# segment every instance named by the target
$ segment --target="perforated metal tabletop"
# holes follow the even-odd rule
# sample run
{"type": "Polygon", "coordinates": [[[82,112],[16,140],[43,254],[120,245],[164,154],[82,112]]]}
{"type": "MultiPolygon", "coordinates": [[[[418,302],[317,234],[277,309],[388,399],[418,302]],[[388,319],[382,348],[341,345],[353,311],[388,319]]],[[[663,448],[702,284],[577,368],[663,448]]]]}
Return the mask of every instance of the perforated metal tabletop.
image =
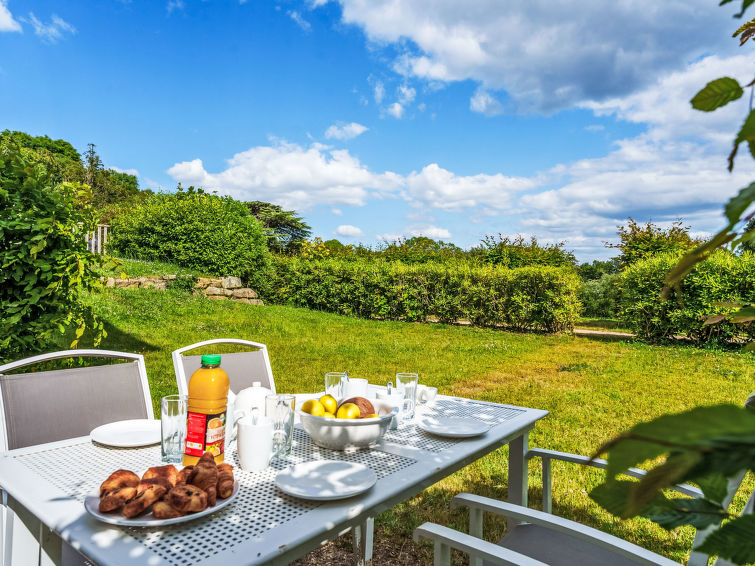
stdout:
{"type": "MultiPolygon", "coordinates": [[[[276,461],[264,472],[244,472],[236,464],[234,473],[240,484],[239,494],[232,504],[215,514],[179,525],[160,528],[121,528],[103,524],[88,516],[83,509],[84,497],[96,492],[102,480],[119,467],[139,472],[160,463],[160,446],[137,449],[111,449],[93,444],[88,437],[15,451],[0,459],[0,484],[8,493],[64,539],[69,541],[85,555],[102,564],[185,566],[196,564],[248,564],[287,563],[351,526],[411,496],[474,460],[515,438],[521,439],[545,411],[453,398],[442,397],[437,400],[431,412],[448,416],[472,416],[491,425],[490,431],[481,438],[462,440],[435,437],[423,432],[412,423],[404,423],[398,430],[388,431],[378,448],[354,452],[331,451],[315,446],[307,434],[296,426],[292,456],[287,461],[276,461]],[[276,473],[288,465],[320,459],[355,461],[370,467],[378,476],[378,483],[366,494],[338,502],[315,502],[298,499],[284,494],[274,486],[276,473]]],[[[231,452],[228,459],[235,464],[235,453],[231,452]]]]}

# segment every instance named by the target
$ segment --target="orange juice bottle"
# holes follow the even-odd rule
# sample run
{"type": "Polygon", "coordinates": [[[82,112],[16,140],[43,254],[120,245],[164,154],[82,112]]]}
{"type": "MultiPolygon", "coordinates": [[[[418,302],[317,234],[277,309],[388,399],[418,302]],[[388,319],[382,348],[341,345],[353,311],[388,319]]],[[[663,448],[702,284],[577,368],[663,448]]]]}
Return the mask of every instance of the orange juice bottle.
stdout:
{"type": "Polygon", "coordinates": [[[226,372],[220,368],[221,355],[202,355],[200,368],[193,373],[190,379],[188,389],[189,393],[186,442],[182,465],[195,465],[205,451],[214,454],[216,463],[224,462],[224,454],[227,402],[229,387],[229,378],[226,372]]]}

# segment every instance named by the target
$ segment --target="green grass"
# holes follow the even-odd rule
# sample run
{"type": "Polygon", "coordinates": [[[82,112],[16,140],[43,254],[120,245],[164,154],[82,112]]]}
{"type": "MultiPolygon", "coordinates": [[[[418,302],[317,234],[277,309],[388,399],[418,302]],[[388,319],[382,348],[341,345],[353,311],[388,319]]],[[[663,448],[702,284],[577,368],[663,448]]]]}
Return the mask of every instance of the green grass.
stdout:
{"type": "Polygon", "coordinates": [[[597,330],[606,330],[616,332],[633,332],[621,321],[616,319],[604,318],[590,318],[584,317],[579,319],[575,325],[575,328],[597,330]]]}
{"type": "MultiPolygon", "coordinates": [[[[321,390],[324,372],[347,369],[351,374],[383,385],[399,371],[417,371],[423,383],[437,386],[442,393],[545,409],[551,412],[531,434],[530,445],[590,455],[603,442],[640,421],[700,405],[728,402],[742,404],[754,382],[753,355],[684,346],[655,346],[629,342],[606,342],[571,336],[546,336],[458,326],[364,320],[284,306],[260,307],[206,299],[175,291],[111,289],[90,298],[109,331],[102,348],[144,353],[154,400],[177,390],[170,355],[171,350],[201,340],[220,337],[239,337],[267,343],[277,387],[282,392],[312,392],[321,390]]],[[[504,447],[378,517],[379,535],[409,542],[412,529],[428,519],[466,531],[466,515],[448,510],[450,498],[462,490],[499,498],[507,498],[507,453],[504,447]]],[[[601,472],[554,461],[554,512],[616,535],[681,562],[692,545],[692,530],[684,528],[669,533],[644,520],[621,521],[600,510],[586,495],[601,480],[601,472]]],[[[540,504],[541,485],[539,463],[530,463],[530,505],[540,504]]],[[[503,523],[492,521],[487,527],[487,538],[501,537],[503,523]]]]}

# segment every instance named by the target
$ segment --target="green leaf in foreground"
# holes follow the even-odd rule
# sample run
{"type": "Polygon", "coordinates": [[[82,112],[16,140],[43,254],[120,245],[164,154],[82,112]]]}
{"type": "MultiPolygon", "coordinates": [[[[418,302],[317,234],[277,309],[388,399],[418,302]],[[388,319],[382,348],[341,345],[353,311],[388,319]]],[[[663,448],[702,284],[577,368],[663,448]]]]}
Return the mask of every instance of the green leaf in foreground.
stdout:
{"type": "Polygon", "coordinates": [[[728,158],[728,170],[732,172],[734,164],[734,159],[738,151],[739,145],[743,142],[747,142],[751,149],[755,139],[755,110],[751,110],[740,129],[734,141],[734,146],[728,158]]]}
{"type": "Polygon", "coordinates": [[[693,107],[698,110],[709,112],[726,105],[730,102],[739,98],[743,95],[743,89],[736,80],[730,77],[722,77],[710,82],[693,97],[690,102],[693,107]]]}
{"type": "MultiPolygon", "coordinates": [[[[747,9],[755,0],[743,0],[741,10],[739,13],[734,15],[734,17],[738,18],[742,17],[747,9]]],[[[722,6],[729,3],[734,0],[721,0],[718,6],[722,6]]]]}
{"type": "Polygon", "coordinates": [[[717,555],[738,564],[747,564],[755,562],[755,515],[747,514],[732,520],[710,534],[696,550],[711,555],[717,555]]]}

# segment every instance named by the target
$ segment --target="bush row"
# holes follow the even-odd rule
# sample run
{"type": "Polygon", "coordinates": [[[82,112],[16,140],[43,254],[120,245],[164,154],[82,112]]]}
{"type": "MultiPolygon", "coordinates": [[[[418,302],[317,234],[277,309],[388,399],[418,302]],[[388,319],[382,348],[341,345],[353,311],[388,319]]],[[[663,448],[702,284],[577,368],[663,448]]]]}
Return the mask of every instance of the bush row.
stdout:
{"type": "Polygon", "coordinates": [[[578,318],[580,306],[577,297],[579,280],[573,269],[543,266],[509,269],[493,266],[447,265],[438,263],[406,264],[399,262],[324,260],[314,261],[295,258],[278,257],[273,259],[275,275],[265,298],[270,302],[282,303],[360,317],[410,321],[424,321],[429,317],[435,317],[442,322],[453,322],[466,319],[476,325],[497,326],[553,332],[571,329],[578,318]]]}
{"type": "Polygon", "coordinates": [[[672,291],[667,301],[661,298],[664,276],[677,263],[680,253],[661,254],[638,262],[625,268],[617,278],[621,318],[641,339],[656,340],[676,335],[684,335],[697,341],[726,340],[744,336],[755,337],[755,325],[745,326],[726,322],[710,325],[703,324],[707,316],[734,311],[733,307],[722,306],[715,303],[738,301],[755,301],[755,254],[748,252],[740,256],[724,251],[718,251],[707,260],[697,265],[692,272],[682,280],[679,291],[672,291]]]}

